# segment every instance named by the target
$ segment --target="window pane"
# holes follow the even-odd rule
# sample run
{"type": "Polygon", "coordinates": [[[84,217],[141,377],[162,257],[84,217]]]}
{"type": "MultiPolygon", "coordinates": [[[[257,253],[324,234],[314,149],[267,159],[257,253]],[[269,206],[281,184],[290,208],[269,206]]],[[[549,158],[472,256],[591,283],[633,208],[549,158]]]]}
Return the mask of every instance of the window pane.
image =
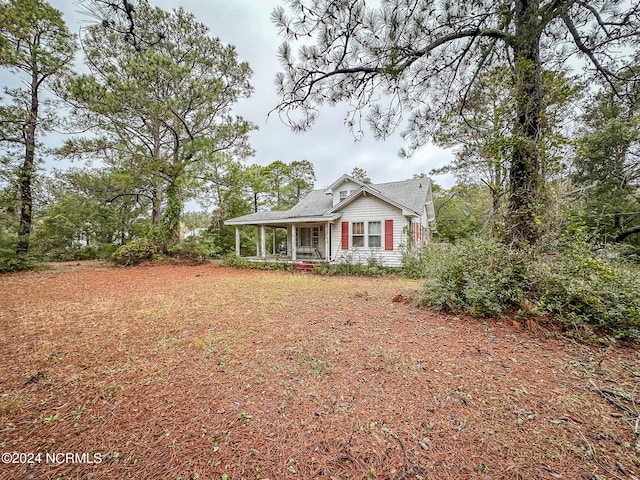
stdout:
{"type": "Polygon", "coordinates": [[[381,247],[381,236],[379,235],[375,235],[377,236],[369,236],[369,246],[370,248],[381,247]]]}
{"type": "Polygon", "coordinates": [[[381,222],[369,222],[369,235],[381,235],[381,222]]]}
{"type": "Polygon", "coordinates": [[[352,222],[352,247],[364,247],[364,222],[352,222]]]}
{"type": "Polygon", "coordinates": [[[302,246],[310,246],[311,244],[311,229],[309,228],[300,228],[300,241],[299,245],[302,246]]]}
{"type": "Polygon", "coordinates": [[[352,241],[352,246],[355,247],[364,247],[364,236],[353,236],[352,241]]]}

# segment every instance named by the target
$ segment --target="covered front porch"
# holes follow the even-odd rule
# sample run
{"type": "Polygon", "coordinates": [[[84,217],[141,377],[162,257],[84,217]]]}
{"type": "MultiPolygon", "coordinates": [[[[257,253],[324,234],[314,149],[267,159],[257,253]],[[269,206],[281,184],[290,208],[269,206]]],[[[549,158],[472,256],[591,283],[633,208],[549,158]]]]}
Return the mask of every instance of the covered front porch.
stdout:
{"type": "Polygon", "coordinates": [[[328,262],[332,259],[331,244],[331,226],[335,218],[312,218],[273,222],[267,221],[259,223],[241,223],[235,224],[235,256],[241,256],[241,236],[240,231],[241,227],[255,227],[256,236],[255,255],[245,256],[249,261],[284,262],[296,263],[301,261],[308,262],[328,262]]]}

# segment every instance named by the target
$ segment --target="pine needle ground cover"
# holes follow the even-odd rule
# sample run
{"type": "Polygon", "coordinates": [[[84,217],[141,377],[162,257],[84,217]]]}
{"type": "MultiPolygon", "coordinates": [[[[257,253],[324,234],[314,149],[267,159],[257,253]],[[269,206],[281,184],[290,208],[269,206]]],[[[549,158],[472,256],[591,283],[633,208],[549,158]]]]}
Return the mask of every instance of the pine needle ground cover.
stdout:
{"type": "Polygon", "coordinates": [[[433,313],[409,300],[421,290],[420,282],[395,278],[323,277],[300,273],[235,270],[210,265],[192,266],[159,265],[122,269],[89,262],[53,270],[0,276],[0,479],[154,479],[368,479],[519,479],[544,478],[611,479],[640,477],[638,426],[640,391],[640,354],[635,350],[619,346],[586,346],[505,320],[483,320],[433,313]]]}

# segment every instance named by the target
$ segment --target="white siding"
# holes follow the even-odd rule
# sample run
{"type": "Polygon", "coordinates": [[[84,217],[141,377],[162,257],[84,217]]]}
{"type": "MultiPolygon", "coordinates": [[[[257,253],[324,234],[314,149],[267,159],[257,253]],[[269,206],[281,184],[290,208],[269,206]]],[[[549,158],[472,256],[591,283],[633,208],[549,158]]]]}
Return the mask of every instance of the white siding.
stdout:
{"type": "MultiPolygon", "coordinates": [[[[332,260],[338,262],[366,263],[370,258],[374,258],[386,266],[401,267],[402,252],[401,248],[405,242],[405,229],[408,225],[408,219],[402,215],[401,210],[375,197],[369,195],[357,198],[342,210],[342,218],[332,224],[331,245],[332,260]],[[349,222],[350,227],[352,222],[368,222],[371,221],[380,221],[382,225],[382,246],[378,248],[351,248],[347,250],[342,250],[342,222],[349,222]],[[392,252],[384,250],[385,238],[385,220],[393,220],[394,233],[393,231],[394,248],[392,252]]],[[[348,240],[351,241],[351,233],[348,240]]]]}

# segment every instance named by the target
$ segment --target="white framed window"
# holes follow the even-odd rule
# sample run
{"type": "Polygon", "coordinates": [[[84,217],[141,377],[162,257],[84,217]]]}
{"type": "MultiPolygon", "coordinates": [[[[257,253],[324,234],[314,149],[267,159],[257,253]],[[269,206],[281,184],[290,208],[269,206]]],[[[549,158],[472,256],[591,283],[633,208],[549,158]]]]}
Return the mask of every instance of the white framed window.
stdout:
{"type": "Polygon", "coordinates": [[[297,240],[298,246],[312,246],[312,232],[311,228],[306,227],[302,227],[298,229],[297,240]]]}
{"type": "Polygon", "coordinates": [[[359,247],[365,247],[365,233],[364,228],[365,222],[352,222],[352,230],[351,234],[352,240],[352,247],[358,248],[359,247]]]}
{"type": "Polygon", "coordinates": [[[320,241],[320,227],[316,226],[317,227],[302,227],[296,228],[297,246],[306,247],[310,246],[313,247],[319,247],[320,241]]]}
{"type": "Polygon", "coordinates": [[[348,194],[348,191],[344,190],[339,192],[339,197],[340,201],[342,201],[347,198],[348,194]]]}
{"type": "Polygon", "coordinates": [[[368,245],[366,245],[370,248],[380,248],[382,245],[381,238],[382,240],[382,225],[380,221],[375,221],[373,222],[368,222],[368,245]]]}
{"type": "Polygon", "coordinates": [[[351,222],[351,248],[382,248],[382,221],[358,221],[356,222],[351,222]]]}

